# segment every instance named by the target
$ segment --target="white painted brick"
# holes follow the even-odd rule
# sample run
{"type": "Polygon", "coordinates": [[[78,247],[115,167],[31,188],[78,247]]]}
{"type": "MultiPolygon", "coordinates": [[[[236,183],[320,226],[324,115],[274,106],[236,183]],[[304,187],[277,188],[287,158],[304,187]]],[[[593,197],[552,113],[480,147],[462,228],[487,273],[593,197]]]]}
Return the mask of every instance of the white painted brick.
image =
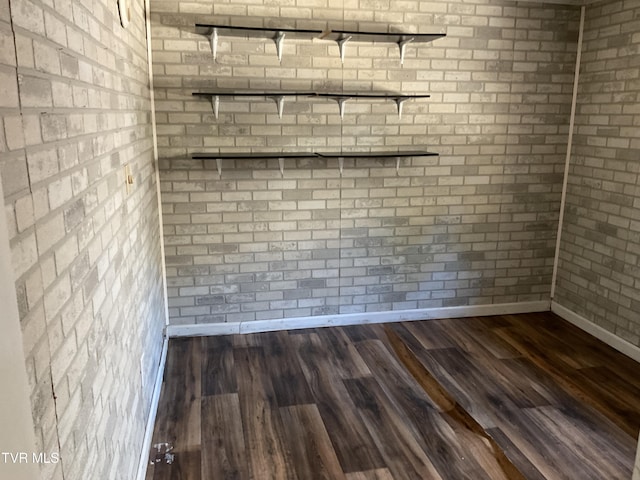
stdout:
{"type": "Polygon", "coordinates": [[[19,77],[20,87],[20,100],[23,107],[46,108],[50,108],[53,104],[52,98],[51,83],[47,80],[41,78],[31,77],[22,75],[19,77]]]}
{"type": "Polygon", "coordinates": [[[45,32],[43,11],[42,7],[28,0],[23,0],[14,5],[12,3],[12,21],[18,26],[28,31],[44,36],[45,32]]]}
{"type": "Polygon", "coordinates": [[[4,119],[4,129],[7,146],[9,150],[15,150],[24,148],[25,144],[22,117],[18,116],[6,116],[4,119]]]}
{"type": "Polygon", "coordinates": [[[19,232],[22,232],[31,227],[35,222],[33,201],[33,197],[30,195],[26,195],[16,200],[15,205],[15,210],[17,227],[19,232]]]}
{"type": "Polygon", "coordinates": [[[9,68],[9,70],[1,69],[0,72],[0,107],[5,108],[14,108],[18,107],[18,86],[15,75],[9,68]]]}
{"type": "Polygon", "coordinates": [[[63,21],[59,20],[56,16],[46,10],[44,13],[45,30],[47,38],[58,44],[67,47],[67,42],[66,27],[63,21]]]}
{"type": "Polygon", "coordinates": [[[37,262],[38,252],[35,235],[32,233],[12,246],[12,264],[16,277],[19,277],[25,273],[37,262]]]}
{"type": "Polygon", "coordinates": [[[13,37],[11,33],[8,29],[0,29],[0,64],[8,66],[16,67],[16,58],[14,42],[13,37]]]}
{"type": "Polygon", "coordinates": [[[31,182],[36,183],[46,179],[58,172],[58,163],[56,151],[53,148],[48,150],[44,150],[31,153],[27,155],[27,162],[29,171],[29,175],[31,182]]]}
{"type": "Polygon", "coordinates": [[[37,70],[55,75],[60,75],[60,62],[57,49],[43,42],[34,42],[34,54],[35,66],[37,70]]]}
{"type": "Polygon", "coordinates": [[[41,255],[48,251],[51,247],[65,236],[64,222],[62,213],[57,213],[49,219],[38,224],[36,228],[36,232],[38,243],[38,253],[41,255]]]}

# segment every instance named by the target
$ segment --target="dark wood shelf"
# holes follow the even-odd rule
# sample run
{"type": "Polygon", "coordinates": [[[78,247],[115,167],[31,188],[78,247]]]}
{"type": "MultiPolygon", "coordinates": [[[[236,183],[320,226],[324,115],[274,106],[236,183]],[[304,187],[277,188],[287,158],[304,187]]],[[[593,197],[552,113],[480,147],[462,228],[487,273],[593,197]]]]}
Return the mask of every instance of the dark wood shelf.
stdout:
{"type": "Polygon", "coordinates": [[[378,42],[393,43],[397,44],[408,40],[415,43],[427,43],[446,36],[446,34],[400,33],[402,32],[394,33],[358,31],[340,30],[332,30],[320,37],[323,39],[338,41],[350,36],[352,41],[367,42],[378,42]]]}
{"type": "Polygon", "coordinates": [[[324,153],[320,152],[258,152],[236,153],[195,153],[191,155],[191,159],[208,160],[232,160],[292,158],[384,158],[438,156],[438,153],[419,150],[421,151],[396,151],[374,152],[328,152],[324,153]]]}
{"type": "Polygon", "coordinates": [[[215,161],[217,166],[218,174],[222,176],[222,160],[263,160],[278,159],[281,173],[284,174],[284,159],[312,158],[337,159],[340,173],[342,175],[344,163],[344,159],[369,158],[396,158],[396,171],[399,171],[401,158],[435,156],[439,155],[438,153],[423,151],[390,151],[386,152],[328,152],[324,153],[312,152],[258,152],[236,153],[196,153],[191,156],[192,160],[215,161]]]}
{"type": "Polygon", "coordinates": [[[438,153],[425,151],[392,151],[390,152],[339,152],[317,153],[318,156],[324,158],[397,158],[416,157],[435,156],[439,155],[438,153]]]}
{"type": "Polygon", "coordinates": [[[352,41],[363,42],[376,42],[393,43],[398,45],[400,52],[400,64],[402,65],[404,61],[406,46],[412,43],[427,43],[446,36],[446,34],[399,33],[395,33],[340,30],[330,30],[319,38],[336,41],[338,43],[341,59],[344,63],[345,52],[345,48],[348,42],[352,41]]]}
{"type": "Polygon", "coordinates": [[[191,156],[192,159],[207,160],[246,160],[267,159],[290,158],[319,158],[318,154],[311,152],[275,152],[257,153],[249,152],[247,153],[196,153],[191,156]]]}
{"type": "Polygon", "coordinates": [[[251,38],[261,38],[270,39],[274,41],[276,45],[278,59],[282,60],[282,49],[285,38],[298,39],[314,38],[324,33],[320,30],[271,27],[248,27],[195,23],[196,30],[206,30],[203,34],[209,37],[214,61],[217,57],[218,35],[251,38]]]}
{"type": "Polygon", "coordinates": [[[280,32],[284,33],[294,38],[309,38],[323,33],[323,30],[307,29],[303,29],[276,27],[251,27],[235,26],[216,24],[195,23],[195,27],[201,29],[217,29],[219,33],[229,36],[256,38],[274,38],[280,32]]]}
{"type": "Polygon", "coordinates": [[[362,42],[381,42],[398,44],[400,51],[400,64],[403,65],[406,46],[412,43],[427,43],[446,36],[446,34],[438,33],[433,34],[421,33],[386,32],[355,31],[347,30],[330,30],[324,32],[320,30],[276,27],[249,27],[213,24],[195,23],[196,31],[208,37],[210,40],[214,61],[217,56],[218,35],[251,38],[263,38],[273,40],[276,44],[278,59],[282,60],[282,49],[285,38],[296,39],[310,39],[314,38],[337,41],[339,48],[341,60],[344,62],[346,44],[351,41],[362,42]]]}
{"type": "Polygon", "coordinates": [[[335,100],[339,105],[341,119],[345,114],[345,105],[348,100],[356,100],[360,99],[369,100],[390,100],[395,102],[397,106],[398,116],[401,117],[403,105],[407,100],[424,98],[428,98],[431,96],[426,94],[418,95],[409,95],[386,93],[330,93],[308,92],[243,92],[221,91],[210,91],[208,92],[193,92],[192,95],[199,97],[210,97],[214,113],[216,120],[219,116],[219,107],[220,97],[246,97],[250,98],[257,97],[270,98],[274,100],[277,106],[279,116],[281,119],[283,112],[285,98],[290,97],[323,98],[335,100]]]}

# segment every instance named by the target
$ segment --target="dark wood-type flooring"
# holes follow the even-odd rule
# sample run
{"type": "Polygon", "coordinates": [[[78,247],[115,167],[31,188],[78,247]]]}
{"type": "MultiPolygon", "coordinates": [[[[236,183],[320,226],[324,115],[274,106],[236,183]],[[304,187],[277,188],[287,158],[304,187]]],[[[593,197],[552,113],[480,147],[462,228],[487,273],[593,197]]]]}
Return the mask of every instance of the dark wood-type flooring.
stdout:
{"type": "Polygon", "coordinates": [[[171,339],[153,443],[169,442],[174,445],[175,462],[150,465],[147,480],[176,479],[339,479],[352,480],[431,479],[472,480],[495,479],[608,479],[630,480],[640,425],[640,366],[551,313],[313,329],[243,335],[171,339]]]}

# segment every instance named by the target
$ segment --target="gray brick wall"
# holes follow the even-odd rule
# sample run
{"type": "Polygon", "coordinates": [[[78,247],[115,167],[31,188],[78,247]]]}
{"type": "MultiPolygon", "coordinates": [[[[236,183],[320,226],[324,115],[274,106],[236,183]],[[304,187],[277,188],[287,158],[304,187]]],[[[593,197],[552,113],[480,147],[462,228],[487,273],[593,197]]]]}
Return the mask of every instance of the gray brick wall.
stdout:
{"type": "Polygon", "coordinates": [[[0,166],[18,298],[38,451],[61,454],[61,463],[42,465],[42,479],[134,479],[160,353],[164,311],[155,173],[153,162],[143,1],[132,1],[133,20],[126,31],[120,26],[116,2],[82,1],[0,1],[0,166]],[[130,194],[125,193],[123,165],[131,165],[136,182],[130,194]]]}
{"type": "Polygon", "coordinates": [[[171,323],[176,324],[241,321],[327,314],[543,300],[549,297],[575,57],[579,9],[502,1],[453,2],[449,1],[393,2],[385,1],[299,2],[281,6],[267,2],[152,1],[152,36],[171,323]],[[277,25],[324,29],[331,28],[446,32],[447,37],[426,45],[408,47],[404,67],[399,66],[397,45],[349,43],[343,65],[334,41],[286,41],[281,65],[272,41],[220,38],[217,62],[213,62],[208,39],[195,33],[194,23],[207,21],[248,26],[277,25]],[[431,95],[431,99],[408,102],[400,119],[393,104],[352,102],[341,120],[336,103],[303,99],[286,103],[281,120],[271,99],[221,101],[219,120],[215,120],[209,102],[191,97],[192,91],[209,88],[253,90],[384,91],[431,95]],[[394,161],[346,161],[342,178],[335,162],[288,161],[282,177],[276,161],[226,162],[220,179],[214,165],[188,159],[193,152],[380,150],[399,148],[428,148],[441,156],[407,161],[396,174],[394,161]]]}
{"type": "Polygon", "coordinates": [[[640,346],[640,272],[637,267],[640,253],[640,73],[638,66],[640,46],[640,3],[636,1],[606,1],[587,7],[574,146],[571,164],[556,295],[557,302],[636,346],[640,346]]]}

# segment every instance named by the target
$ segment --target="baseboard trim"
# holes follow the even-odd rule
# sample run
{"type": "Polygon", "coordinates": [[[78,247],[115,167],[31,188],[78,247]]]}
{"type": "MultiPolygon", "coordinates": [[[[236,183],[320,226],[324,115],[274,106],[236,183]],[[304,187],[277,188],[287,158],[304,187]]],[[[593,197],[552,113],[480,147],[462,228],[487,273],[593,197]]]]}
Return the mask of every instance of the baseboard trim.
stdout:
{"type": "Polygon", "coordinates": [[[205,336],[254,333],[298,329],[378,323],[386,323],[419,320],[454,318],[540,312],[550,310],[550,301],[533,301],[526,302],[484,305],[434,308],[362,313],[317,316],[229,323],[213,324],[177,325],[169,326],[167,330],[169,337],[205,336]]]}
{"type": "Polygon", "coordinates": [[[156,375],[149,413],[145,429],[145,433],[143,441],[141,454],[136,480],[145,480],[150,454],[156,418],[158,409],[161,390],[163,381],[168,349],[168,337],[164,337],[160,361],[156,375]]]}
{"type": "Polygon", "coordinates": [[[628,342],[605,329],[595,324],[587,319],[552,300],[551,305],[551,310],[562,318],[602,341],[608,345],[636,361],[640,363],[640,348],[628,342]]]}

